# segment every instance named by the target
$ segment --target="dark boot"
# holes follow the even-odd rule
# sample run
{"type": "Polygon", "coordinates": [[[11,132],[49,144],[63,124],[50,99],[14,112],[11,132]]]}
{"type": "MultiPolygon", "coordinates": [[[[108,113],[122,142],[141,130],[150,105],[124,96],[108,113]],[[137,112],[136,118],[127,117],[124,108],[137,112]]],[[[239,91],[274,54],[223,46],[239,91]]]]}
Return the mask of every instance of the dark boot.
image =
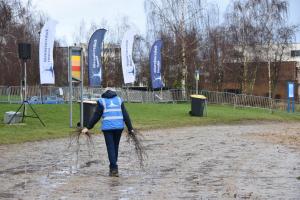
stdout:
{"type": "Polygon", "coordinates": [[[109,174],[109,176],[114,177],[119,177],[118,169],[110,169],[109,174]]]}

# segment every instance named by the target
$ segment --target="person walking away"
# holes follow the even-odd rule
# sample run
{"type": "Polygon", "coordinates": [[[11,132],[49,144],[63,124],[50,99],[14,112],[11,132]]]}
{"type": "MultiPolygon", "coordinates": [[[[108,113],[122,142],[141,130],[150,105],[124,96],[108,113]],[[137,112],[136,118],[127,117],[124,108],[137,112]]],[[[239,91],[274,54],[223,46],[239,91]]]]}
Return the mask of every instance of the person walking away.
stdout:
{"type": "Polygon", "coordinates": [[[124,121],[126,125],[130,135],[134,132],[131,121],[129,115],[121,98],[116,93],[115,89],[111,88],[106,88],[100,99],[97,102],[97,108],[93,116],[86,127],[82,129],[82,133],[86,133],[90,129],[92,129],[97,122],[102,118],[102,124],[101,129],[104,135],[107,149],[108,157],[110,163],[109,168],[109,176],[119,177],[117,161],[118,161],[118,154],[120,138],[124,128],[124,121]]]}

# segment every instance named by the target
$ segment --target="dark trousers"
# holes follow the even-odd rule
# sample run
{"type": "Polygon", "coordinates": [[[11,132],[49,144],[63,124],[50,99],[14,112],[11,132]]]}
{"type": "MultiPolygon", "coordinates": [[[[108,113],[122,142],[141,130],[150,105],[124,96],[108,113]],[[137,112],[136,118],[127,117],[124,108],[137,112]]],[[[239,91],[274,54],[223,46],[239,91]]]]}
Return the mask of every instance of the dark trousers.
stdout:
{"type": "Polygon", "coordinates": [[[110,166],[109,164],[110,169],[118,169],[117,161],[118,159],[118,154],[119,144],[121,136],[123,130],[122,129],[119,129],[115,130],[111,130],[103,131],[105,139],[107,150],[110,166]]]}

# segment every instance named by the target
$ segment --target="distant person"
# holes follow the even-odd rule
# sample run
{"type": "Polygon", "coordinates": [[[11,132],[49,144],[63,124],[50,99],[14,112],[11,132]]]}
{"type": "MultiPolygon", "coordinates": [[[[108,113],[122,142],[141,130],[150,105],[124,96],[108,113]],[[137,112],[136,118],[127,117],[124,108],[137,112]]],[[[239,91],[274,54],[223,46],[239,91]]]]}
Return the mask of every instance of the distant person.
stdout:
{"type": "Polygon", "coordinates": [[[130,134],[134,132],[130,118],[127,112],[124,104],[121,98],[116,94],[115,89],[111,88],[106,88],[100,99],[97,102],[97,108],[92,118],[89,122],[86,128],[82,129],[82,133],[87,133],[88,129],[92,129],[94,126],[100,119],[102,116],[102,125],[101,129],[104,135],[106,144],[109,161],[110,162],[109,169],[109,176],[119,177],[117,161],[118,161],[118,154],[120,138],[124,128],[124,121],[130,134]]]}

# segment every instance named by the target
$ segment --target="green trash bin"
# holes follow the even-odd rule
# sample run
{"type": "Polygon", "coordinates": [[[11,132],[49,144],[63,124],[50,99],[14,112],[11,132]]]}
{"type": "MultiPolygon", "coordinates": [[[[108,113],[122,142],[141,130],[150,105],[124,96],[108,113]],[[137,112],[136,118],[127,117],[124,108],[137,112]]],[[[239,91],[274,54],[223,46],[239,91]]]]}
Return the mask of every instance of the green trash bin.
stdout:
{"type": "Polygon", "coordinates": [[[203,95],[193,95],[189,96],[191,97],[191,108],[190,115],[193,116],[198,116],[203,117],[204,111],[206,108],[206,102],[207,98],[203,95]]]}
{"type": "MultiPolygon", "coordinates": [[[[90,120],[93,116],[93,115],[97,108],[97,102],[95,101],[83,101],[83,125],[85,128],[88,124],[90,120]]],[[[79,123],[78,121],[77,126],[80,127],[80,122],[79,123]]],[[[81,105],[80,102],[81,101],[78,101],[79,105],[81,105]]]]}

